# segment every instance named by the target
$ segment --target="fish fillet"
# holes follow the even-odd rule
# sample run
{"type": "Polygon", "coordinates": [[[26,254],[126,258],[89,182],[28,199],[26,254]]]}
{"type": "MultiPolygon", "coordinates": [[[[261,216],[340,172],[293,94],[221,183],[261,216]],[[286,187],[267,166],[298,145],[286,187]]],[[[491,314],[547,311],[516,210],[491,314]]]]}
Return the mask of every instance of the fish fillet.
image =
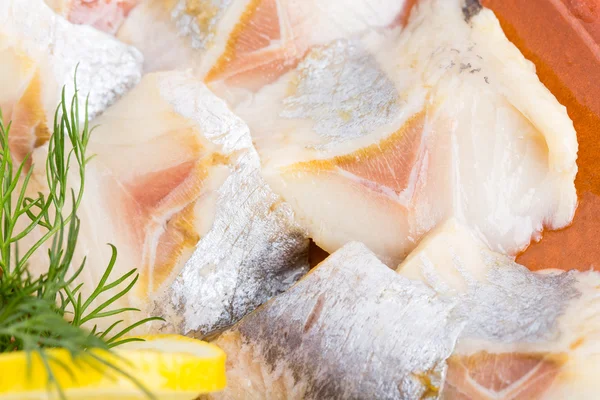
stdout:
{"type": "Polygon", "coordinates": [[[354,34],[370,27],[378,28],[392,24],[404,8],[405,0],[354,0],[350,1],[290,0],[151,0],[143,3],[132,11],[118,33],[120,39],[139,48],[145,56],[145,70],[150,71],[192,67],[196,69],[198,76],[215,83],[221,82],[246,94],[274,80],[293,67],[311,46],[354,34]]]}
{"type": "Polygon", "coordinates": [[[566,272],[551,270],[533,273],[504,255],[493,252],[468,229],[452,219],[429,233],[393,275],[363,244],[350,243],[338,250],[291,288],[248,315],[214,342],[228,353],[228,388],[216,399],[422,399],[427,398],[458,399],[593,399],[598,390],[597,375],[600,362],[599,273],[566,272]]]}
{"type": "Polygon", "coordinates": [[[89,27],[73,25],[55,14],[40,0],[5,0],[0,3],[0,106],[5,121],[12,121],[10,141],[14,156],[19,160],[47,141],[50,135],[49,128],[53,123],[55,109],[60,99],[60,91],[65,84],[67,99],[73,94],[73,81],[75,70],[78,64],[77,84],[81,94],[81,110],[83,119],[85,97],[89,92],[89,118],[98,114],[141,79],[142,56],[138,51],[108,36],[89,27]]]}
{"type": "Polygon", "coordinates": [[[505,256],[492,252],[469,231],[455,221],[449,221],[427,236],[398,268],[398,272],[405,277],[422,281],[442,296],[459,299],[453,318],[466,321],[452,356],[448,360],[448,369],[441,398],[447,399],[592,399],[599,388],[596,379],[600,363],[599,274],[595,272],[586,272],[547,270],[534,273],[515,263],[505,256]]]}
{"type": "Polygon", "coordinates": [[[329,257],[294,286],[244,318],[233,328],[220,336],[215,342],[227,353],[228,387],[223,393],[212,396],[218,399],[417,399],[436,395],[445,374],[445,360],[450,356],[462,324],[450,318],[457,302],[439,298],[435,292],[418,281],[411,281],[395,273],[379,261],[375,255],[360,243],[350,243],[329,257]]]}
{"type": "Polygon", "coordinates": [[[63,16],[73,23],[89,25],[95,28],[110,34],[115,34],[129,13],[141,0],[45,0],[48,5],[59,14],[63,16]]]}
{"type": "Polygon", "coordinates": [[[421,237],[443,220],[453,216],[472,228],[492,249],[512,256],[527,246],[544,228],[559,229],[571,222],[577,203],[574,180],[577,170],[577,136],[565,109],[538,80],[534,68],[505,37],[494,14],[485,8],[469,16],[462,0],[423,0],[417,3],[405,28],[383,33],[373,32],[312,47],[296,67],[250,97],[240,97],[230,86],[210,83],[211,89],[234,105],[233,110],[248,123],[269,184],[290,203],[316,243],[330,253],[352,240],[362,241],[386,263],[394,267],[413,249],[421,237]]]}
{"type": "MultiPolygon", "coordinates": [[[[162,316],[166,321],[149,329],[203,336],[231,324],[275,294],[287,288],[307,270],[308,239],[305,232],[295,224],[291,208],[272,192],[260,175],[259,160],[252,146],[247,126],[200,82],[185,72],[164,72],[145,75],[140,84],[92,122],[96,126],[87,151],[94,156],[86,171],[85,196],[79,213],[82,223],[77,250],[79,259],[87,256],[87,266],[81,279],[88,291],[98,282],[110,257],[110,249],[105,243],[113,243],[119,249],[114,278],[136,267],[140,275],[136,289],[122,300],[122,305],[140,308],[144,315],[162,316]]],[[[43,160],[44,148],[34,154],[43,160]]],[[[126,318],[141,318],[134,313],[126,318]]]]}

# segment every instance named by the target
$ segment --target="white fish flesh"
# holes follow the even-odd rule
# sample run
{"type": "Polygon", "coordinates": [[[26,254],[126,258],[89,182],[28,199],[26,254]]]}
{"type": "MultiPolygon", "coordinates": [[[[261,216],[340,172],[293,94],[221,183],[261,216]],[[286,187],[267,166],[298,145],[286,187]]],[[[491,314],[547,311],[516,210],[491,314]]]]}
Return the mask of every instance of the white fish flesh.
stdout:
{"type": "MultiPolygon", "coordinates": [[[[79,259],[87,255],[87,266],[82,277],[86,290],[91,290],[99,280],[110,257],[110,249],[105,243],[113,243],[118,250],[115,278],[136,267],[140,275],[136,289],[122,300],[122,305],[140,308],[144,314],[164,317],[166,323],[151,329],[202,336],[228,326],[272,296],[286,289],[307,270],[307,235],[294,223],[291,208],[272,192],[260,176],[259,159],[252,146],[247,126],[200,82],[184,72],[146,74],[140,83],[92,123],[97,126],[90,140],[88,152],[95,155],[86,171],[86,194],[79,213],[82,223],[77,250],[79,259]]],[[[35,156],[45,157],[41,149],[35,156]]]]}
{"type": "Polygon", "coordinates": [[[524,248],[545,228],[558,229],[571,222],[577,203],[574,180],[577,171],[577,135],[565,109],[539,81],[532,66],[506,38],[494,14],[485,8],[467,18],[462,0],[422,0],[414,7],[406,28],[380,34],[371,32],[360,37],[336,40],[322,46],[314,46],[296,67],[251,96],[244,96],[224,82],[210,84],[211,89],[234,105],[233,110],[248,123],[269,184],[290,203],[316,243],[330,253],[352,240],[362,241],[390,266],[396,266],[414,247],[422,236],[450,216],[471,227],[493,250],[513,255],[524,248]]]}
{"type": "Polygon", "coordinates": [[[598,392],[597,374],[600,363],[599,274],[595,272],[533,272],[492,251],[465,227],[452,219],[427,235],[394,275],[363,244],[351,243],[336,252],[290,289],[262,306],[215,340],[228,354],[228,388],[216,399],[422,399],[426,398],[461,399],[589,399],[598,392]]]}
{"type": "Polygon", "coordinates": [[[89,109],[90,117],[96,116],[141,79],[142,56],[138,51],[90,27],[74,25],[57,15],[41,0],[2,0],[0,4],[0,105],[5,121],[13,121],[10,140],[14,155],[21,159],[35,148],[46,142],[49,137],[55,110],[60,98],[60,91],[65,84],[67,99],[72,95],[75,70],[78,64],[77,81],[82,104],[80,108],[83,114],[85,97],[89,93],[89,109]]]}
{"type": "Polygon", "coordinates": [[[328,42],[333,39],[346,37],[369,28],[380,28],[393,25],[404,9],[404,0],[245,0],[149,0],[141,4],[132,11],[118,33],[120,39],[139,48],[145,56],[145,71],[152,71],[193,67],[198,77],[211,82],[224,82],[243,91],[254,90],[274,80],[294,66],[311,46],[328,42]]]}
{"type": "Polygon", "coordinates": [[[449,221],[426,237],[397,270],[404,276],[424,282],[442,296],[459,299],[453,318],[466,321],[450,360],[441,397],[445,399],[592,399],[600,388],[596,378],[600,364],[600,273],[546,270],[533,273],[502,255],[492,252],[466,229],[455,221],[449,221]]]}

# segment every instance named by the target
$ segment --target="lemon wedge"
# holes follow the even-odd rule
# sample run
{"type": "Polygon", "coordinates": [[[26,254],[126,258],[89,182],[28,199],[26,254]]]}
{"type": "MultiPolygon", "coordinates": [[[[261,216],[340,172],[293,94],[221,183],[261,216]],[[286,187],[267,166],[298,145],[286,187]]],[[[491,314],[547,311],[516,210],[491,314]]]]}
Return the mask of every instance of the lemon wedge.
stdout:
{"type": "MultiPolygon", "coordinates": [[[[82,400],[117,399],[122,400],[145,399],[150,398],[128,378],[96,360],[95,356],[115,365],[133,377],[157,399],[172,400],[193,400],[201,394],[222,390],[226,385],[225,370],[225,353],[216,346],[205,342],[176,335],[143,336],[144,342],[131,342],[121,346],[112,353],[101,351],[95,351],[74,360],[65,349],[48,349],[45,354],[56,361],[50,362],[56,380],[63,389],[67,399],[82,400]],[[68,366],[70,371],[60,366],[68,366]]],[[[48,376],[40,355],[36,353],[31,354],[29,367],[27,354],[23,352],[14,352],[0,355],[0,400],[58,399],[57,395],[48,392],[47,380],[48,376]]]]}

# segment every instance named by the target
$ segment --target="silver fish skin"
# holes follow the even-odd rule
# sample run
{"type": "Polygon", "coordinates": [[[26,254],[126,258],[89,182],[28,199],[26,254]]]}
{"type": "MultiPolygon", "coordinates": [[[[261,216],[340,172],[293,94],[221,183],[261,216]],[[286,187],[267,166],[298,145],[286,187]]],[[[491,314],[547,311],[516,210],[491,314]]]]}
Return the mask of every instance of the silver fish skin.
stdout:
{"type": "Polygon", "coordinates": [[[230,83],[208,82],[210,88],[230,103],[235,113],[248,123],[269,184],[289,202],[317,245],[331,254],[349,241],[362,241],[391,267],[396,267],[430,230],[452,216],[473,227],[493,250],[514,256],[546,229],[566,227],[573,218],[577,202],[574,180],[577,169],[577,136],[566,110],[538,79],[533,66],[506,37],[499,22],[489,9],[469,10],[469,23],[465,19],[465,0],[421,0],[414,5],[405,27],[392,30],[374,30],[311,46],[296,66],[283,73],[278,79],[247,96],[238,95],[230,83]],[[549,124],[548,114],[557,118],[549,124]],[[547,143],[538,148],[539,138],[547,143]]]}
{"type": "MultiPolygon", "coordinates": [[[[125,45],[114,38],[91,27],[72,24],[52,11],[43,0],[1,0],[0,5],[0,47],[17,45],[21,51],[40,64],[40,68],[55,79],[58,86],[66,85],[67,99],[73,94],[73,80],[77,66],[77,82],[80,93],[82,116],[85,96],[89,94],[89,118],[93,118],[139,82],[141,78],[143,59],[142,54],[133,47],[125,45]]],[[[57,90],[57,104],[60,95],[57,90]]]]}
{"type": "Polygon", "coordinates": [[[203,0],[196,9],[191,11],[187,1],[183,0],[178,0],[173,7],[170,13],[171,19],[178,31],[180,37],[191,37],[191,48],[199,50],[205,50],[211,46],[217,34],[217,27],[233,0],[203,0]],[[194,11],[200,14],[194,15],[194,11]]]}
{"type": "MultiPolygon", "coordinates": [[[[86,257],[86,268],[76,284],[83,283],[82,291],[96,287],[111,256],[111,248],[104,243],[112,243],[119,250],[112,276],[121,276],[135,267],[140,274],[135,288],[115,302],[115,308],[128,307],[140,309],[142,313],[127,313],[98,321],[98,329],[105,329],[117,320],[132,324],[145,316],[162,316],[166,322],[142,325],[134,335],[157,331],[203,337],[229,326],[274,295],[286,289],[308,270],[308,238],[306,232],[296,225],[290,207],[272,192],[261,176],[258,155],[254,151],[247,126],[199,80],[187,72],[169,71],[146,74],[139,84],[92,122],[98,127],[90,139],[88,151],[95,156],[86,168],[86,192],[78,212],[82,221],[73,266],[86,257]]],[[[44,174],[46,147],[39,147],[34,152],[35,178],[44,174]]],[[[39,261],[31,264],[43,267],[46,252],[39,251],[39,261]]],[[[97,298],[100,304],[115,293],[109,290],[97,298]]],[[[48,190],[40,184],[32,188],[43,192],[48,190]]],[[[36,179],[36,185],[45,179],[36,179]]]]}
{"type": "MultiPolygon", "coordinates": [[[[252,0],[148,0],[142,2],[131,11],[117,33],[117,37],[124,42],[136,46],[145,56],[145,72],[164,70],[194,68],[200,78],[212,81],[216,71],[233,67],[235,74],[250,71],[260,66],[268,70],[273,63],[284,63],[281,67],[266,73],[277,76],[313,45],[326,43],[337,38],[346,38],[369,28],[380,29],[396,23],[407,2],[403,0],[307,0],[299,1],[277,0],[260,1],[252,0]],[[249,49],[240,49],[249,45],[249,49]],[[249,57],[243,61],[240,57],[249,57]]],[[[230,87],[235,93],[237,84],[230,81],[225,85],[234,84],[230,87]]],[[[243,89],[239,95],[251,93],[243,89]]],[[[263,86],[254,82],[251,87],[263,86]]]]}
{"type": "Polygon", "coordinates": [[[308,241],[306,232],[294,223],[294,215],[289,206],[273,193],[257,171],[248,162],[251,157],[246,157],[219,190],[217,209],[212,229],[199,243],[194,253],[172,286],[170,292],[170,303],[176,309],[182,310],[183,323],[178,330],[187,335],[202,337],[228,327],[272,297],[284,291],[308,271],[308,241]]]}
{"type": "Polygon", "coordinates": [[[308,237],[306,231],[296,225],[291,207],[272,191],[261,175],[259,157],[253,147],[248,126],[230,111],[222,100],[213,95],[200,81],[191,79],[189,74],[173,72],[165,75],[160,88],[162,96],[173,105],[175,111],[199,125],[205,137],[234,159],[230,165],[231,173],[218,190],[213,224],[208,233],[202,237],[192,255],[163,297],[155,301],[156,311],[170,322],[170,330],[197,337],[203,337],[230,326],[273,296],[284,291],[308,271],[308,237]]]}
{"type": "Polygon", "coordinates": [[[217,339],[216,343],[228,353],[228,387],[222,394],[214,395],[214,399],[417,399],[429,396],[435,397],[445,377],[445,360],[451,353],[464,323],[451,317],[457,306],[456,300],[440,298],[435,291],[420,282],[407,279],[393,272],[361,243],[350,243],[332,255],[289,290],[265,304],[217,339]]]}
{"type": "Polygon", "coordinates": [[[121,41],[132,45],[139,49],[145,57],[144,72],[149,72],[165,70],[184,69],[201,65],[207,53],[225,39],[220,24],[227,19],[227,14],[233,10],[233,16],[229,16],[230,24],[235,23],[247,4],[247,0],[200,0],[193,2],[185,0],[178,0],[166,2],[161,0],[149,0],[140,3],[131,11],[118,31],[117,36],[121,41]]]}
{"type": "Polygon", "coordinates": [[[472,343],[476,341],[487,341],[497,343],[542,343],[554,339],[558,333],[558,321],[565,311],[581,294],[576,285],[580,275],[574,271],[562,273],[535,273],[516,263],[509,257],[492,251],[484,244],[466,227],[451,219],[430,233],[398,268],[398,273],[410,279],[420,280],[442,296],[457,298],[459,305],[455,310],[454,318],[468,321],[461,335],[462,340],[472,343]]]}
{"type": "MultiPolygon", "coordinates": [[[[456,398],[457,374],[455,358],[483,352],[492,355],[545,355],[540,360],[558,360],[560,371],[552,386],[561,393],[574,392],[581,398],[595,389],[586,372],[599,359],[598,273],[554,272],[534,273],[503,255],[492,252],[467,229],[451,220],[429,234],[394,274],[362,244],[351,243],[334,253],[294,286],[247,316],[214,342],[228,353],[228,389],[214,399],[387,399],[456,398]],[[581,348],[574,351],[573,343],[581,348]]],[[[551,394],[539,393],[539,398],[561,398],[551,394]]],[[[511,364],[498,367],[501,371],[510,371],[511,364]]]]}
{"type": "Polygon", "coordinates": [[[282,100],[283,108],[278,116],[288,119],[309,119],[315,122],[313,128],[321,140],[320,144],[306,146],[321,149],[334,148],[341,143],[367,135],[375,129],[393,123],[396,116],[401,110],[395,85],[379,67],[374,56],[364,49],[357,40],[338,39],[325,46],[312,49],[298,66],[298,86],[296,92],[282,100]]]}
{"type": "Polygon", "coordinates": [[[515,262],[509,257],[493,252],[468,229],[453,220],[449,220],[428,235],[398,268],[398,273],[410,279],[421,281],[443,297],[456,299],[459,305],[454,309],[451,318],[466,321],[451,358],[447,361],[449,365],[441,396],[445,399],[486,398],[584,399],[593,398],[600,389],[596,378],[600,364],[600,320],[599,293],[600,274],[594,270],[588,272],[547,270],[533,272],[515,262]]]}

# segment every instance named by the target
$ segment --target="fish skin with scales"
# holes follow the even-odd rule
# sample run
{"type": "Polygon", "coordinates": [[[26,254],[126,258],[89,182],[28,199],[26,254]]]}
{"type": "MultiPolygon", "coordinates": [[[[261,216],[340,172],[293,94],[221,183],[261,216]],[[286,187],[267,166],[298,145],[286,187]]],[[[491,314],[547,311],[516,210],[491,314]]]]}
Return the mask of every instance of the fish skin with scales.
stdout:
{"type": "Polygon", "coordinates": [[[158,314],[166,317],[170,321],[177,321],[175,329],[182,333],[199,337],[224,329],[273,296],[282,292],[308,271],[308,239],[306,231],[296,224],[291,207],[272,191],[262,177],[258,155],[252,146],[249,130],[243,121],[230,112],[225,103],[212,94],[200,81],[194,80],[186,73],[172,73],[160,82],[161,95],[171,104],[176,112],[194,121],[200,126],[205,137],[234,159],[231,173],[218,190],[215,214],[211,229],[200,240],[190,258],[165,294],[165,298],[154,301],[158,314]]]}
{"type": "MultiPolygon", "coordinates": [[[[228,387],[223,393],[213,395],[213,399],[395,399],[452,398],[445,390],[449,361],[457,357],[482,351],[492,354],[540,354],[559,359],[570,351],[574,366],[565,364],[565,379],[578,371],[588,358],[597,359],[594,341],[587,345],[587,357],[569,349],[570,343],[582,332],[594,339],[597,324],[588,317],[598,315],[597,288],[590,289],[599,278],[583,273],[535,273],[488,249],[463,227],[455,228],[451,220],[432,233],[394,273],[364,245],[356,242],[348,244],[330,256],[289,290],[277,296],[244,318],[215,341],[228,355],[228,387]]],[[[578,384],[579,377],[558,388],[562,393],[578,384]]],[[[590,388],[584,385],[581,394],[590,388]]]]}
{"type": "Polygon", "coordinates": [[[262,306],[220,337],[215,343],[229,353],[229,388],[221,394],[212,395],[216,399],[239,399],[243,398],[280,399],[421,399],[432,387],[441,387],[445,374],[445,359],[449,357],[465,322],[450,317],[457,306],[456,300],[439,298],[436,292],[420,282],[407,279],[397,274],[379,261],[375,255],[361,243],[350,243],[332,255],[293,287],[262,306]],[[249,368],[260,369],[255,377],[249,368]]]}
{"type": "MultiPolygon", "coordinates": [[[[49,75],[56,80],[58,88],[66,84],[66,95],[68,99],[73,93],[73,78],[77,66],[77,81],[79,92],[89,96],[88,110],[90,119],[95,117],[140,81],[142,73],[143,55],[133,47],[125,45],[114,38],[89,26],[72,24],[62,17],[56,14],[41,0],[5,0],[0,3],[0,48],[3,41],[8,41],[8,46],[16,46],[35,62],[40,64],[49,75]]],[[[80,96],[82,113],[86,96],[80,96]]],[[[55,94],[58,102],[59,92],[55,94]]]]}

